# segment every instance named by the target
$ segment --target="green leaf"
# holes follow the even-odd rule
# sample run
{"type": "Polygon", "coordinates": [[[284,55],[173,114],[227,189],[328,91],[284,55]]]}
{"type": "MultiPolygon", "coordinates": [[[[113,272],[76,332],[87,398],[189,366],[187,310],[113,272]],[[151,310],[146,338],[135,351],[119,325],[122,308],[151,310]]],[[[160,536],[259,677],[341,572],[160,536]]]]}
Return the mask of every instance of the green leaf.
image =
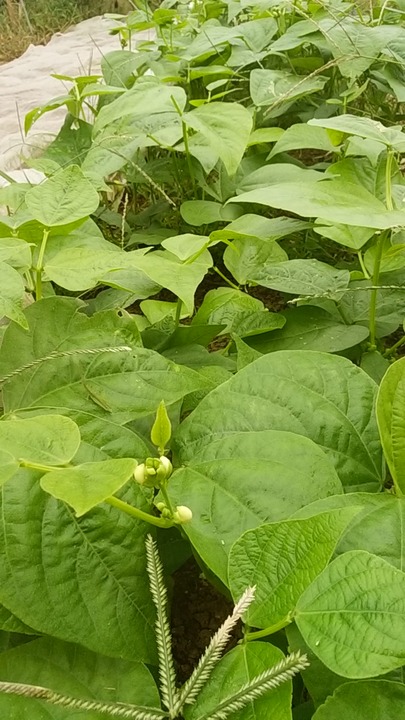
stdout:
{"type": "Polygon", "coordinates": [[[311,227],[311,224],[283,216],[275,218],[269,218],[250,213],[241,216],[232,222],[223,229],[213,231],[210,235],[210,239],[215,240],[234,240],[243,239],[248,237],[265,241],[278,239],[311,227]]]}
{"type": "Polygon", "coordinates": [[[242,536],[233,546],[230,552],[228,570],[229,583],[233,598],[237,599],[245,587],[256,586],[255,598],[247,612],[248,626],[260,628],[272,627],[284,622],[288,624],[298,601],[304,591],[326,566],[341,535],[347,525],[361,509],[348,507],[324,513],[302,520],[292,520],[264,525],[246,532],[242,536]]]}
{"type": "MultiPolygon", "coordinates": [[[[247,682],[279,662],[284,658],[281,650],[268,643],[256,642],[238,646],[226,654],[213,671],[209,681],[200,693],[195,704],[186,711],[186,720],[199,720],[212,712],[219,703],[224,701],[230,695],[237,692],[247,682]]],[[[267,720],[270,716],[279,720],[291,720],[291,699],[292,689],[291,682],[287,682],[250,704],[244,709],[233,714],[234,720],[267,720]]]]}
{"type": "Polygon", "coordinates": [[[188,462],[209,447],[210,443],[225,437],[231,432],[258,431],[270,428],[299,434],[310,438],[322,448],[333,463],[346,490],[377,490],[383,481],[382,454],[374,411],[377,386],[365,373],[345,358],[312,351],[279,351],[261,357],[208,395],[194,412],[182,423],[176,437],[176,444],[182,462],[188,462]]]}
{"type": "Polygon", "coordinates": [[[235,289],[225,287],[221,287],[207,292],[201,305],[192,321],[192,325],[215,324],[225,324],[224,333],[229,333],[236,318],[242,313],[249,314],[263,311],[264,307],[263,303],[247,294],[235,289]]]}
{"type": "MultiPolygon", "coordinates": [[[[148,78],[147,82],[137,83],[124,94],[112,102],[102,107],[97,117],[94,127],[94,135],[96,139],[103,129],[114,125],[119,126],[119,121],[123,119],[136,126],[138,121],[144,122],[156,116],[160,118],[166,114],[179,117],[171,98],[174,98],[178,106],[182,110],[186,103],[186,94],[182,88],[170,86],[153,78],[148,78]]],[[[127,129],[131,128],[129,123],[127,129]]]]}
{"type": "Polygon", "coordinates": [[[252,348],[241,339],[237,335],[233,334],[232,337],[236,347],[237,355],[237,370],[238,372],[245,367],[260,357],[261,357],[261,353],[252,348]]]}
{"type": "Polygon", "coordinates": [[[276,106],[279,110],[281,105],[294,101],[300,97],[322,90],[327,80],[325,76],[309,77],[304,77],[292,74],[283,70],[275,70],[255,69],[250,72],[250,94],[253,102],[257,107],[276,106]]]}
{"type": "Polygon", "coordinates": [[[318,127],[314,127],[308,124],[295,124],[288,128],[274,146],[270,154],[270,159],[278,154],[287,152],[291,150],[306,149],[312,149],[321,150],[330,153],[337,153],[340,146],[333,143],[331,138],[326,129],[318,127]]]}
{"type": "Polygon", "coordinates": [[[80,292],[95,287],[104,277],[108,283],[107,273],[130,267],[131,263],[129,253],[120,252],[111,244],[110,249],[100,249],[95,252],[94,248],[88,247],[66,247],[45,261],[44,270],[47,278],[61,287],[74,292],[80,292]]]}
{"type": "Polygon", "coordinates": [[[349,270],[342,270],[315,260],[298,259],[262,267],[258,266],[249,278],[261,285],[283,292],[305,296],[324,295],[333,299],[339,299],[347,288],[350,280],[349,270]]]}
{"type": "Polygon", "coordinates": [[[191,258],[195,255],[199,253],[210,244],[210,238],[207,236],[196,235],[191,233],[187,233],[181,235],[170,237],[162,241],[161,245],[166,249],[175,255],[183,262],[191,258]]]}
{"type": "Polygon", "coordinates": [[[296,623],[306,642],[326,666],[343,677],[356,678],[373,677],[390,671],[405,664],[405,653],[403,639],[405,632],[405,575],[380,558],[363,551],[353,551],[341,555],[328,566],[304,593],[299,600],[295,616],[296,623]]]}
{"type": "Polygon", "coordinates": [[[273,313],[266,310],[261,311],[248,312],[237,312],[233,318],[231,326],[228,331],[232,334],[236,334],[242,338],[260,335],[283,327],[285,323],[285,317],[278,313],[273,313]]]}
{"type": "Polygon", "coordinates": [[[302,306],[282,312],[286,322],[284,327],[267,336],[262,336],[249,341],[253,348],[262,353],[293,349],[310,350],[325,352],[339,352],[360,343],[368,337],[369,332],[367,327],[359,325],[347,325],[337,322],[331,315],[321,308],[309,306],[302,306]]]}
{"type": "MultiPolygon", "coordinates": [[[[19,269],[27,269],[31,267],[32,258],[31,257],[31,246],[26,242],[16,237],[0,237],[0,262],[5,261],[14,268],[19,269]]],[[[0,275],[3,280],[1,266],[0,267],[0,275]]]]}
{"type": "Polygon", "coordinates": [[[81,169],[75,164],[61,170],[42,183],[30,189],[25,197],[26,204],[35,219],[47,227],[52,227],[74,222],[91,214],[97,209],[99,202],[98,193],[84,175],[81,169]]]}
{"type": "Polygon", "coordinates": [[[342,554],[351,550],[365,550],[380,557],[398,569],[403,571],[405,567],[405,499],[387,493],[376,495],[373,502],[363,506],[363,510],[352,522],[342,537],[337,548],[337,553],[342,554]]]}
{"type": "Polygon", "coordinates": [[[165,405],[164,401],[161,401],[156,412],[156,418],[151,430],[151,441],[161,452],[163,454],[166,446],[170,440],[171,436],[171,424],[165,405]]]}
{"type": "MultiPolygon", "coordinates": [[[[109,656],[154,663],[156,659],[154,640],[154,613],[146,575],[144,544],[148,526],[107,505],[98,507],[83,518],[77,519],[69,507],[46,494],[40,487],[38,473],[21,469],[13,482],[6,483],[2,489],[2,510],[0,532],[0,601],[23,622],[38,632],[83,645],[90,649],[109,656]]],[[[140,489],[133,483],[119,497],[147,512],[151,509],[140,489]]]]}
{"type": "Polygon", "coordinates": [[[82,305],[78,300],[67,298],[51,298],[35,304],[27,310],[31,329],[29,333],[11,327],[6,331],[0,353],[0,371],[5,375],[17,367],[38,359],[43,361],[17,375],[6,383],[3,391],[6,410],[45,408],[49,411],[71,415],[82,427],[88,423],[113,423],[116,427],[134,418],[154,413],[162,398],[168,406],[189,393],[204,387],[205,383],[199,374],[186,367],[178,366],[153,351],[135,347],[140,338],[133,318],[122,311],[104,311],[89,318],[79,312],[82,305]],[[64,351],[112,347],[129,343],[134,351],[89,353],[46,359],[53,350],[64,351]]]}
{"type": "MultiPolygon", "coordinates": [[[[41,638],[6,651],[0,655],[0,674],[2,681],[32,684],[48,687],[57,692],[79,698],[85,698],[110,702],[121,702],[159,707],[159,695],[151,674],[141,662],[129,662],[125,660],[108,658],[80,647],[50,638],[41,638]]],[[[66,708],[44,704],[40,701],[21,697],[14,697],[0,694],[0,713],[5,718],[30,718],[30,720],[64,720],[85,717],[89,720],[102,720],[106,715],[94,712],[78,713],[66,708]]]]}
{"type": "Polygon", "coordinates": [[[362,356],[360,366],[379,386],[383,377],[390,365],[389,359],[383,356],[380,352],[375,350],[366,352],[362,356]]]}
{"type": "Polygon", "coordinates": [[[276,142],[282,137],[285,132],[282,128],[274,127],[266,127],[264,128],[259,128],[251,132],[251,134],[249,138],[248,147],[263,143],[269,143],[276,142]]]}
{"type": "Polygon", "coordinates": [[[321,180],[323,176],[321,172],[314,170],[301,167],[292,163],[274,163],[260,167],[247,174],[238,182],[237,191],[238,195],[263,188],[268,188],[273,185],[277,186],[281,183],[300,182],[317,182],[321,180]]]}
{"type": "Polygon", "coordinates": [[[1,420],[0,425],[0,449],[6,451],[14,456],[16,460],[49,465],[61,465],[69,462],[77,452],[80,442],[80,433],[76,424],[69,418],[57,415],[48,415],[29,419],[23,419],[1,420]]]}
{"type": "Polygon", "coordinates": [[[403,710],[405,699],[405,684],[384,680],[364,680],[366,681],[346,683],[337,688],[332,697],[327,698],[325,704],[318,708],[312,720],[340,720],[345,717],[352,720],[396,720],[400,717],[403,710]]]}
{"type": "Polygon", "coordinates": [[[323,237],[331,239],[339,244],[354,250],[359,250],[364,246],[366,242],[372,238],[375,233],[374,229],[364,227],[357,227],[349,225],[340,224],[328,225],[322,225],[322,220],[318,220],[319,224],[315,224],[313,228],[315,232],[323,237]]]}
{"type": "MultiPolygon", "coordinates": [[[[286,519],[296,509],[317,498],[339,493],[341,486],[333,467],[321,449],[308,439],[296,434],[271,430],[260,431],[246,428],[244,432],[238,432],[231,427],[233,418],[231,414],[226,433],[216,439],[203,425],[193,425],[194,431],[204,429],[207,441],[204,447],[190,448],[192,455],[185,461],[183,452],[179,460],[187,466],[178,470],[171,477],[169,487],[170,496],[176,504],[185,504],[193,510],[193,520],[183,528],[203,561],[226,583],[228,555],[232,545],[244,531],[264,523],[286,519]]],[[[196,416],[203,405],[215,395],[224,396],[223,390],[232,383],[232,379],[211,392],[190,417],[196,416]]],[[[246,414],[248,405],[245,401],[244,406],[239,406],[238,417],[246,414]]],[[[255,368],[260,361],[256,361],[242,372],[255,368]]],[[[180,436],[185,440],[186,434],[180,432],[180,436]]],[[[217,412],[221,413],[221,407],[217,405],[217,412]]],[[[269,425],[273,425],[270,417],[269,425]]]]}
{"type": "Polygon", "coordinates": [[[19,467],[19,463],[11,453],[6,451],[7,450],[0,449],[0,487],[16,473],[19,467]]]}
{"type": "Polygon", "coordinates": [[[137,464],[135,460],[128,458],[120,458],[99,462],[87,463],[70,468],[59,469],[46,474],[41,478],[41,488],[54,497],[67,503],[74,509],[77,517],[81,516],[116,493],[132,476],[137,464]]]}
{"type": "Polygon", "coordinates": [[[405,358],[402,358],[389,367],[382,380],[377,398],[377,420],[385,455],[393,480],[400,494],[405,494],[405,358]]]}
{"type": "Polygon", "coordinates": [[[216,222],[222,222],[232,220],[240,214],[237,208],[236,213],[232,211],[230,206],[225,206],[218,202],[203,200],[192,200],[183,202],[180,208],[180,212],[183,219],[187,224],[194,226],[199,226],[216,222]]]}
{"type": "Polygon", "coordinates": [[[336,117],[324,119],[313,119],[309,121],[309,125],[316,126],[338,131],[346,134],[355,135],[382,143],[388,146],[393,146],[403,152],[405,149],[405,135],[399,128],[387,128],[380,122],[367,117],[363,117],[347,114],[336,117]]]}
{"type": "Polygon", "coordinates": [[[24,328],[27,329],[26,321],[23,312],[23,301],[25,293],[25,288],[22,276],[9,264],[5,262],[0,262],[0,278],[1,282],[0,297],[0,317],[6,317],[16,322],[24,328]]]}
{"type": "MultiPolygon", "coordinates": [[[[170,290],[181,299],[190,315],[194,308],[194,297],[196,289],[213,263],[212,258],[208,250],[204,250],[190,264],[182,263],[176,255],[167,251],[157,251],[143,255],[133,255],[133,268],[140,270],[154,282],[170,290]]],[[[114,283],[114,273],[109,273],[103,278],[108,282],[114,283]]],[[[127,290],[124,282],[119,285],[127,290]]]]}
{"type": "Polygon", "coordinates": [[[235,240],[226,248],[223,258],[225,265],[239,284],[244,285],[258,274],[266,272],[273,265],[288,260],[287,253],[273,240],[269,241],[248,237],[243,237],[235,240]]]}
{"type": "Polygon", "coordinates": [[[260,189],[238,195],[232,202],[245,203],[257,203],[295,213],[304,217],[322,218],[331,223],[337,223],[353,225],[370,228],[385,229],[392,227],[405,225],[405,210],[388,211],[383,203],[362,186],[357,183],[344,182],[338,179],[330,179],[316,182],[308,182],[304,185],[296,182],[284,182],[260,189]]]}
{"type": "Polygon", "coordinates": [[[201,133],[208,142],[210,147],[222,160],[229,175],[234,175],[241,161],[249,140],[253,122],[250,112],[244,107],[237,103],[227,103],[211,102],[186,113],[181,117],[187,126],[201,133]]]}

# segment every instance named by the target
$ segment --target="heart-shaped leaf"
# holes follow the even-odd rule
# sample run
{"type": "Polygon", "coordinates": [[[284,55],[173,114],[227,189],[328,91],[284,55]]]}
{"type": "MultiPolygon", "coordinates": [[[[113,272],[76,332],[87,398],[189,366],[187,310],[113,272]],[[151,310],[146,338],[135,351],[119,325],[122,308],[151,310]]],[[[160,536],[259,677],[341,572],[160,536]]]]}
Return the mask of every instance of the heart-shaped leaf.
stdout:
{"type": "Polygon", "coordinates": [[[29,190],[25,197],[26,204],[32,215],[37,221],[48,227],[58,226],[73,222],[89,215],[97,209],[99,202],[98,193],[77,165],[71,165],[55,173],[51,178],[29,190]]]}
{"type": "Polygon", "coordinates": [[[405,664],[405,652],[403,639],[405,635],[405,574],[378,557],[363,551],[352,551],[341,555],[326,568],[302,595],[298,603],[295,618],[297,625],[305,640],[313,651],[332,671],[349,678],[361,678],[381,675],[405,664]]]}
{"type": "Polygon", "coordinates": [[[256,586],[255,598],[247,613],[249,626],[261,628],[272,627],[284,622],[288,623],[297,602],[304,591],[326,566],[340,536],[347,525],[361,509],[349,507],[320,514],[304,520],[289,520],[278,523],[267,524],[246,532],[242,536],[232,547],[229,558],[228,573],[229,584],[234,598],[238,598],[245,587],[256,586]]]}
{"type": "Polygon", "coordinates": [[[76,423],[69,418],[59,415],[44,415],[34,418],[6,420],[0,421],[0,449],[12,454],[16,460],[49,465],[62,465],[69,462],[77,452],[80,442],[80,433],[76,423]]]}
{"type": "Polygon", "coordinates": [[[67,503],[74,509],[77,517],[81,516],[116,493],[132,476],[137,464],[135,460],[128,458],[122,458],[82,464],[78,466],[51,471],[43,476],[41,480],[41,488],[54,497],[67,503]]]}

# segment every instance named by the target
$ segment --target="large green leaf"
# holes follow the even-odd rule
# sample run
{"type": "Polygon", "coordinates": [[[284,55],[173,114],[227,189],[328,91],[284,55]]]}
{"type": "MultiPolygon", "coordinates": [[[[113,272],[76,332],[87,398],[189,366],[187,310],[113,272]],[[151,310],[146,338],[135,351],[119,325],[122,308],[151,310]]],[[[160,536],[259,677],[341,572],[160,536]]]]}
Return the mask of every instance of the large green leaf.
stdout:
{"type": "MultiPolygon", "coordinates": [[[[193,521],[184,527],[192,543],[203,560],[223,581],[227,583],[227,562],[230,548],[243,532],[264,523],[286,519],[294,511],[312,500],[341,492],[341,485],[332,465],[322,451],[311,441],[299,435],[272,430],[256,431],[252,428],[243,432],[235,432],[230,421],[226,433],[216,439],[208,436],[207,443],[189,456],[186,466],[176,471],[170,479],[169,492],[176,504],[185,504],[193,510],[193,521]]],[[[221,391],[231,380],[210,393],[210,397],[221,391]]],[[[239,413],[244,413],[245,409],[243,405],[239,407],[239,413]]],[[[199,409],[206,401],[202,401],[194,414],[198,413],[199,409]]]]}
{"type": "MultiPolygon", "coordinates": [[[[6,651],[0,655],[0,676],[2,681],[26,683],[48,687],[62,694],[67,694],[77,698],[100,700],[106,702],[119,702],[156,707],[160,706],[159,695],[151,674],[141,662],[129,662],[125,660],[108,658],[80,647],[50,638],[41,638],[6,651]]],[[[102,720],[106,715],[93,712],[75,712],[70,709],[44,704],[37,700],[2,695],[0,697],[0,714],[9,720],[27,718],[32,720],[71,720],[84,717],[88,720],[102,720]]]]}
{"type": "Polygon", "coordinates": [[[223,162],[229,175],[234,175],[241,161],[249,140],[253,122],[250,112],[244,107],[237,103],[226,103],[212,102],[200,106],[190,112],[184,114],[182,118],[186,125],[202,134],[210,146],[223,162]]]}
{"type": "Polygon", "coordinates": [[[384,680],[365,680],[360,682],[346,683],[337,688],[334,694],[326,700],[325,704],[318,708],[312,720],[341,720],[345,718],[352,720],[399,720],[403,711],[405,700],[405,684],[384,680]]]}
{"type": "Polygon", "coordinates": [[[405,357],[391,365],[384,376],[379,389],[377,400],[377,420],[386,459],[393,479],[401,494],[405,494],[405,357]]]}
{"type": "Polygon", "coordinates": [[[162,398],[168,406],[187,394],[206,386],[202,377],[190,368],[178,366],[153,351],[135,347],[139,342],[139,335],[134,319],[123,311],[104,311],[89,318],[79,311],[83,306],[78,300],[58,297],[44,300],[31,306],[26,312],[30,325],[30,333],[11,325],[6,331],[0,353],[0,374],[5,375],[28,363],[42,361],[14,376],[4,386],[3,395],[6,412],[19,409],[41,408],[72,416],[81,427],[89,422],[100,432],[100,421],[122,424],[136,416],[154,413],[162,398]],[[133,351],[93,353],[97,348],[108,348],[127,344],[133,351]],[[56,351],[70,353],[62,357],[48,357],[56,351]],[[114,412],[125,414],[119,418],[115,417],[114,412]],[[80,354],[81,350],[90,350],[89,354],[80,354]]]}
{"type": "Polygon", "coordinates": [[[45,261],[44,270],[47,278],[63,288],[76,292],[83,291],[95,287],[109,272],[124,269],[130,267],[130,258],[128,253],[117,251],[112,244],[110,248],[96,250],[91,247],[65,247],[45,261]]]}
{"type": "Polygon", "coordinates": [[[338,352],[358,344],[368,337],[369,332],[367,327],[360,325],[347,325],[340,323],[326,311],[318,307],[302,306],[282,312],[286,322],[284,327],[269,335],[256,338],[249,342],[255,349],[263,353],[289,349],[311,350],[325,352],[338,352]]]}
{"type": "Polygon", "coordinates": [[[172,97],[176,102],[181,111],[186,103],[186,95],[183,89],[179,87],[174,87],[158,81],[153,77],[144,82],[135,84],[133,88],[112,102],[104,106],[98,114],[94,128],[94,134],[95,140],[103,129],[127,117],[135,124],[138,118],[146,120],[155,115],[160,116],[167,113],[173,115],[177,114],[172,97]]]}
{"type": "Polygon", "coordinates": [[[345,489],[377,490],[383,479],[382,454],[374,411],[374,405],[377,387],[371,378],[345,358],[316,352],[295,350],[272,353],[256,360],[207,396],[193,413],[182,424],[177,434],[176,443],[182,462],[188,462],[205,451],[213,441],[225,437],[231,432],[250,432],[269,428],[288,431],[309,437],[325,451],[335,466],[345,489]]]}
{"type": "Polygon", "coordinates": [[[23,278],[17,270],[9,264],[1,261],[0,264],[0,318],[5,317],[13,320],[26,329],[27,325],[23,311],[23,301],[25,292],[25,288],[23,278]]]}
{"type": "Polygon", "coordinates": [[[405,151],[405,135],[399,128],[387,128],[382,123],[367,117],[362,117],[346,114],[337,117],[324,119],[313,119],[309,121],[309,125],[319,126],[326,129],[338,131],[346,134],[355,135],[382,143],[388,146],[393,146],[401,152],[405,151]]]}
{"type": "Polygon", "coordinates": [[[403,571],[405,567],[405,499],[387,493],[375,495],[372,503],[367,503],[361,513],[353,519],[337,546],[337,553],[341,554],[353,550],[365,550],[384,559],[395,567],[403,571]]]}
{"type": "Polygon", "coordinates": [[[62,465],[69,462],[75,455],[80,443],[80,433],[76,424],[69,418],[57,415],[46,415],[46,416],[29,419],[20,419],[4,420],[0,422],[0,449],[6,451],[14,456],[19,461],[51,465],[62,465]]]}
{"type": "Polygon", "coordinates": [[[284,182],[260,189],[238,195],[233,201],[240,203],[257,203],[295,213],[304,217],[322,218],[327,221],[370,228],[383,229],[405,225],[405,210],[388,211],[382,202],[376,198],[360,184],[347,182],[337,179],[329,179],[316,182],[309,181],[305,184],[294,182],[284,182]]]}
{"type": "MultiPolygon", "coordinates": [[[[142,271],[150,280],[170,290],[181,299],[191,315],[194,308],[194,297],[196,289],[213,263],[212,257],[208,250],[204,250],[191,263],[181,262],[177,256],[171,252],[165,251],[160,251],[144,254],[131,253],[131,265],[128,273],[130,281],[133,276],[133,269],[142,271]]],[[[133,283],[127,284],[122,280],[118,278],[116,272],[109,272],[104,276],[103,280],[112,285],[126,289],[133,290],[133,283]]]]}
{"type": "MultiPolygon", "coordinates": [[[[278,663],[284,658],[281,650],[268,643],[249,643],[235,648],[225,655],[214,670],[207,685],[203,689],[199,695],[196,704],[187,710],[185,716],[186,720],[201,720],[214,710],[217,705],[225,701],[227,697],[237,692],[246,683],[278,663]]],[[[233,714],[234,720],[266,720],[270,717],[280,720],[291,720],[291,699],[292,687],[290,681],[269,692],[260,699],[250,703],[242,710],[233,714]]]]}
{"type": "Polygon", "coordinates": [[[272,627],[284,622],[288,623],[297,602],[304,591],[326,566],[332,554],[337,541],[347,525],[360,509],[348,507],[324,513],[302,520],[291,520],[264,525],[246,532],[242,536],[232,547],[229,558],[228,573],[229,584],[234,599],[239,598],[246,587],[256,586],[255,598],[247,613],[247,621],[250,626],[261,628],[272,627]]]}
{"type": "Polygon", "coordinates": [[[236,317],[242,313],[254,313],[264,311],[264,305],[260,300],[256,299],[241,291],[227,287],[219,287],[206,293],[203,301],[192,322],[194,324],[225,324],[225,332],[229,332],[236,317]]]}
{"type": "Polygon", "coordinates": [[[324,570],[300,598],[295,615],[296,623],[306,642],[327,667],[344,677],[359,678],[376,676],[390,671],[405,664],[405,652],[403,639],[405,635],[405,575],[380,558],[364,551],[352,551],[341,555],[324,570]]]}
{"type": "Polygon", "coordinates": [[[271,263],[262,265],[258,264],[250,272],[250,279],[261,285],[283,292],[307,296],[311,296],[320,294],[338,300],[348,287],[350,276],[349,271],[336,268],[314,259],[297,259],[277,264],[271,263]]]}
{"type": "Polygon", "coordinates": [[[339,145],[335,145],[332,140],[326,129],[318,127],[314,127],[308,124],[295,124],[288,128],[279,140],[275,144],[269,156],[274,157],[275,155],[293,150],[308,148],[322,150],[326,152],[337,152],[339,149],[339,145]]]}
{"type": "Polygon", "coordinates": [[[253,280],[257,274],[265,273],[271,269],[273,265],[281,263],[288,259],[287,253],[273,240],[264,241],[258,238],[247,237],[233,240],[231,245],[226,248],[223,258],[225,265],[239,284],[246,285],[248,281],[253,280]]]}
{"type": "Polygon", "coordinates": [[[26,204],[33,217],[47,227],[58,226],[73,222],[89,215],[97,209],[99,202],[99,198],[97,192],[78,166],[72,165],[57,172],[50,178],[29,190],[25,197],[26,204]]]}
{"type": "MultiPolygon", "coordinates": [[[[15,268],[25,270],[31,267],[31,248],[29,244],[23,240],[16,237],[0,237],[0,262],[6,261],[10,265],[15,268]]],[[[0,268],[0,273],[2,272],[0,268]]]]}
{"type": "Polygon", "coordinates": [[[90,462],[70,468],[58,469],[45,474],[41,480],[41,488],[54,497],[67,503],[74,509],[77,517],[81,516],[116,493],[131,478],[137,464],[135,460],[128,458],[105,460],[101,462],[90,462]]]}
{"type": "Polygon", "coordinates": [[[277,70],[255,69],[250,72],[250,94],[253,102],[257,107],[277,105],[278,106],[295,100],[304,95],[308,95],[322,89],[328,79],[322,76],[310,77],[304,77],[295,75],[284,70],[277,70]]]}
{"type": "MultiPolygon", "coordinates": [[[[154,616],[145,567],[144,539],[149,526],[108,506],[99,506],[83,519],[77,519],[69,507],[44,493],[40,487],[38,473],[21,469],[12,481],[2,487],[2,517],[0,531],[0,602],[25,623],[39,632],[82,644],[91,649],[109,656],[149,662],[155,662],[154,632],[153,628],[154,616]]],[[[146,510],[151,509],[138,486],[133,485],[120,496],[125,500],[146,510]]]]}

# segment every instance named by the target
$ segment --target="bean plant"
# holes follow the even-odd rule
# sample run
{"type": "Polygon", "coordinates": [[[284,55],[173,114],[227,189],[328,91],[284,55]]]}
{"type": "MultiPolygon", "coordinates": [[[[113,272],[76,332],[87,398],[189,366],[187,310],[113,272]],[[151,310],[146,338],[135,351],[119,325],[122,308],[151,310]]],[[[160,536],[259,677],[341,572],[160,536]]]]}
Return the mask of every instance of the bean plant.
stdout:
{"type": "Polygon", "coordinates": [[[2,717],[35,720],[110,717],[261,720],[399,720],[405,700],[405,585],[404,562],[405,492],[405,208],[403,107],[405,102],[405,7],[402,0],[374,3],[255,0],[165,0],[157,8],[138,0],[129,16],[116,15],[117,50],[102,57],[101,75],[61,76],[66,90],[24,118],[28,139],[42,115],[65,106],[66,118],[55,140],[24,162],[45,175],[38,185],[10,182],[0,190],[0,383],[3,404],[0,425],[0,709],[2,717]],[[169,629],[172,576],[190,556],[218,593],[236,604],[231,627],[243,620],[233,648],[220,659],[230,633],[216,635],[187,684],[177,682],[169,629]]]}

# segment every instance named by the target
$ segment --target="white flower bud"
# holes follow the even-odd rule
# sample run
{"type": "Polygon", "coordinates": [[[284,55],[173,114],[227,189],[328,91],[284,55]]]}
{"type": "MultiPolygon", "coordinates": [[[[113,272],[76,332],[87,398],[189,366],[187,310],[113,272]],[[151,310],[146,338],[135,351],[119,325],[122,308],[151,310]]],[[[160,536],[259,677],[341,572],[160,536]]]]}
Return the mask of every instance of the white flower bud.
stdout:
{"type": "Polygon", "coordinates": [[[191,521],[193,516],[191,509],[186,506],[177,506],[173,518],[177,523],[183,524],[187,523],[191,521]]]}

